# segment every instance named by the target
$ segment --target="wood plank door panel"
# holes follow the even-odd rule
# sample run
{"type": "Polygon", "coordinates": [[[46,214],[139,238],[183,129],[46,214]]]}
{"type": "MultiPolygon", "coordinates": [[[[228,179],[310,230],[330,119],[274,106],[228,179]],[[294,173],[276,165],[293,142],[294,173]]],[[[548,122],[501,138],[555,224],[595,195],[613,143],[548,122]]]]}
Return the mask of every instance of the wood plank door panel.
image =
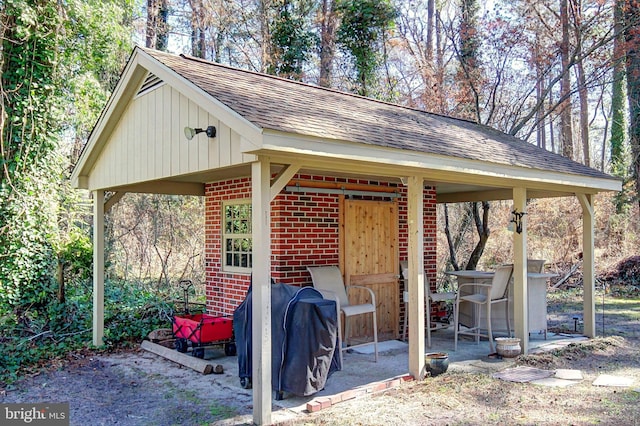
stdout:
{"type": "MultiPolygon", "coordinates": [[[[372,289],[376,297],[378,333],[381,339],[388,338],[393,339],[399,337],[399,313],[398,246],[397,203],[388,201],[344,200],[343,231],[345,284],[350,285],[358,285],[372,289]]],[[[352,318],[350,327],[351,331],[349,338],[362,338],[373,335],[371,318],[361,318],[352,318]]],[[[350,297],[350,304],[366,303],[369,297],[367,292],[352,290],[350,297]]]]}

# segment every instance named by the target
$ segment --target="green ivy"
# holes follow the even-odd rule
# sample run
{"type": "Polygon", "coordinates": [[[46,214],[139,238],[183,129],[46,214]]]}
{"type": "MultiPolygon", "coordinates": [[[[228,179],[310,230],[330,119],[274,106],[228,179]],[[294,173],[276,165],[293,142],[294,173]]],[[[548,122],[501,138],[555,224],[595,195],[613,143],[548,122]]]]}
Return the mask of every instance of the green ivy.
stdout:
{"type": "Polygon", "coordinates": [[[2,121],[0,150],[0,363],[12,378],[22,369],[80,347],[89,341],[91,324],[91,286],[85,284],[90,276],[92,251],[86,219],[77,207],[82,195],[71,189],[68,181],[70,141],[80,143],[97,117],[117,79],[124,58],[130,51],[130,32],[120,30],[130,23],[134,0],[0,0],[0,25],[3,30],[0,59],[2,121]],[[65,303],[58,302],[56,272],[62,263],[65,272],[67,297],[65,303]]]}
{"type": "Polygon", "coordinates": [[[57,49],[61,24],[61,16],[57,1],[12,0],[4,3],[0,17],[6,30],[2,42],[2,70],[3,106],[8,117],[2,133],[3,138],[2,163],[5,167],[0,186],[0,255],[3,261],[0,267],[0,303],[19,313],[46,304],[51,294],[55,261],[52,245],[57,228],[56,217],[55,189],[49,183],[50,179],[60,175],[60,165],[54,153],[59,144],[60,103],[56,102],[61,93],[58,66],[57,49]]]}
{"type": "MultiPolygon", "coordinates": [[[[53,360],[64,357],[70,352],[79,350],[89,345],[92,327],[92,286],[89,280],[76,280],[67,289],[67,299],[65,303],[50,302],[45,310],[30,310],[25,312],[22,323],[8,322],[0,316],[0,364],[7,367],[0,370],[0,387],[17,379],[24,373],[38,367],[50,365],[53,360]]],[[[170,300],[175,300],[176,296],[147,283],[133,282],[105,282],[105,349],[137,344],[154,329],[170,327],[174,308],[170,300]]]]}
{"type": "Polygon", "coordinates": [[[270,26],[272,50],[272,61],[269,65],[267,72],[287,78],[301,80],[303,67],[310,57],[312,47],[317,41],[315,36],[310,29],[306,17],[310,12],[310,5],[308,0],[293,1],[289,0],[276,0],[274,18],[270,26]]]}
{"type": "Polygon", "coordinates": [[[357,76],[356,80],[358,84],[358,93],[364,96],[370,95],[375,82],[376,71],[380,65],[382,57],[382,44],[384,40],[384,34],[393,27],[397,15],[397,11],[390,0],[337,0],[336,5],[336,11],[342,20],[338,29],[336,39],[339,45],[352,55],[357,76]]]}

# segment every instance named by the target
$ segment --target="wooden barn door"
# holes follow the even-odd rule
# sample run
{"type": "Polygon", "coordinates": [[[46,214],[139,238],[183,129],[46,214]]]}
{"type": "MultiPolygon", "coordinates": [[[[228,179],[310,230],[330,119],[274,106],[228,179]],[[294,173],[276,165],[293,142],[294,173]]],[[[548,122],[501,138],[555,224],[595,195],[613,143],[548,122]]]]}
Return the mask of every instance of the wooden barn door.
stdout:
{"type": "MultiPolygon", "coordinates": [[[[377,311],[377,320],[379,340],[386,340],[399,338],[399,330],[398,241],[398,218],[396,202],[382,201],[344,200],[342,220],[343,266],[345,284],[365,286],[373,290],[376,297],[377,311]]],[[[362,315],[350,320],[351,337],[356,339],[372,335],[372,320],[362,315]]],[[[365,303],[368,292],[353,290],[350,294],[350,302],[354,304],[365,303]]]]}

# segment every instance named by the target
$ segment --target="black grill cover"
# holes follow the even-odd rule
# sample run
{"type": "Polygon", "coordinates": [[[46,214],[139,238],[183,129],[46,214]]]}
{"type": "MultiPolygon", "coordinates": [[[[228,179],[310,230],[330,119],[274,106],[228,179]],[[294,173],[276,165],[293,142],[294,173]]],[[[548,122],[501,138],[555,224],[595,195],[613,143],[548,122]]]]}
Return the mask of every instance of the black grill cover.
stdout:
{"type": "MultiPolygon", "coordinates": [[[[282,392],[289,392],[301,396],[307,396],[322,390],[330,373],[341,369],[339,354],[337,347],[337,320],[336,305],[334,301],[323,299],[320,293],[312,287],[297,287],[284,284],[273,284],[271,288],[272,302],[272,388],[281,398],[282,392]]],[[[240,378],[251,378],[252,373],[251,362],[252,357],[251,326],[251,288],[246,297],[235,311],[233,324],[237,348],[240,378]]]]}

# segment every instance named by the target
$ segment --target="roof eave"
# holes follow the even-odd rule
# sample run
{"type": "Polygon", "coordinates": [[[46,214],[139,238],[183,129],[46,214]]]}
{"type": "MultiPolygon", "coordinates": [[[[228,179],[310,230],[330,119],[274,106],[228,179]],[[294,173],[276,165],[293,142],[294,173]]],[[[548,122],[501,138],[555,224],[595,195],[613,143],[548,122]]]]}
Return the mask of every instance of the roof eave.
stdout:
{"type": "Polygon", "coordinates": [[[277,155],[314,157],[317,162],[327,162],[339,168],[341,162],[361,162],[375,165],[379,172],[396,176],[401,173],[408,175],[421,174],[428,180],[452,183],[468,183],[471,177],[474,183],[490,185],[513,186],[523,185],[533,189],[569,192],[592,193],[621,190],[621,180],[612,177],[602,178],[593,176],[551,171],[426,153],[371,145],[341,140],[335,140],[264,130],[263,151],[269,151],[271,156],[277,155]]]}

